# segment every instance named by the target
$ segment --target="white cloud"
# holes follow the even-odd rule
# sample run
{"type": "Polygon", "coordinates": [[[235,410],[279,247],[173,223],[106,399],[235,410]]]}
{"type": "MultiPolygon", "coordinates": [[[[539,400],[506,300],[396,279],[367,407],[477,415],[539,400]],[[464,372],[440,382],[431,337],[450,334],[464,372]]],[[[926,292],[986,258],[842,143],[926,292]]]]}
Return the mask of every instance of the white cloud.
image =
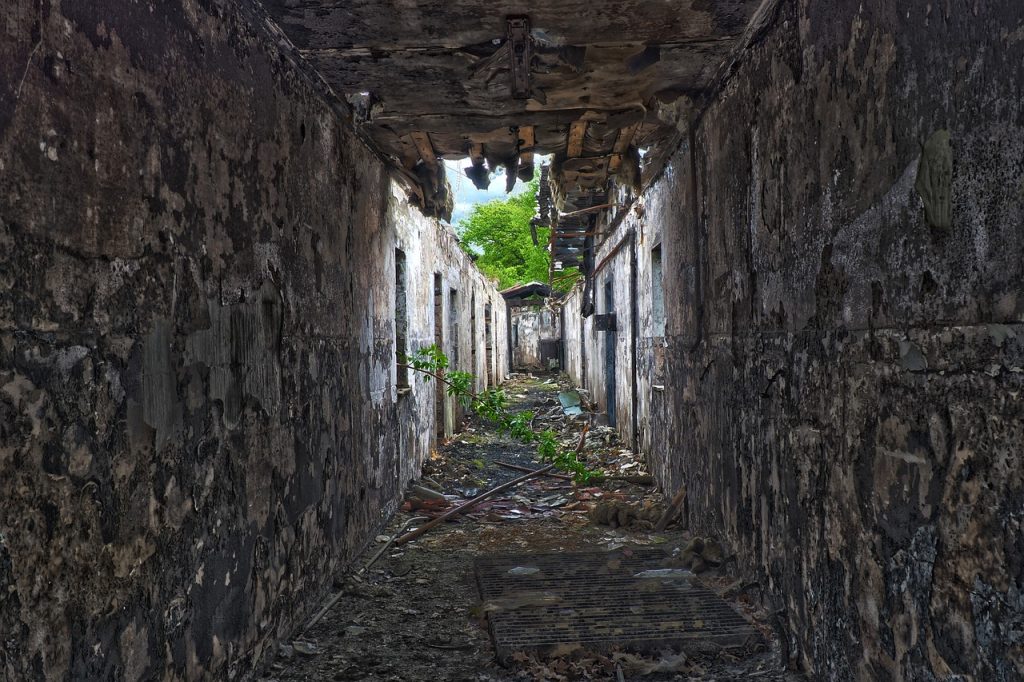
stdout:
{"type": "Polygon", "coordinates": [[[485,190],[478,190],[462,170],[472,165],[468,158],[456,161],[444,161],[448,180],[454,192],[455,204],[451,221],[455,226],[463,219],[468,217],[475,205],[520,194],[526,190],[526,184],[518,180],[515,187],[510,195],[505,194],[505,183],[506,179],[504,173],[497,173],[492,177],[489,187],[485,190]]]}

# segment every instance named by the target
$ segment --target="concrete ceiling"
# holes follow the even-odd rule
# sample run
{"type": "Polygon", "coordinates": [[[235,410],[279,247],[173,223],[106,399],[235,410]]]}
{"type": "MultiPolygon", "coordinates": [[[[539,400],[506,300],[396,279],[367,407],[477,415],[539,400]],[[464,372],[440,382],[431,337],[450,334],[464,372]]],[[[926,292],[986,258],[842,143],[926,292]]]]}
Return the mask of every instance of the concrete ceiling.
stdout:
{"type": "Polygon", "coordinates": [[[674,137],[680,117],[685,117],[694,98],[706,90],[744,32],[760,0],[520,0],[488,3],[474,0],[262,0],[277,24],[333,89],[351,103],[359,125],[380,150],[392,157],[425,211],[448,217],[452,203],[438,158],[473,158],[480,183],[487,171],[504,165],[510,179],[531,177],[536,154],[554,154],[552,177],[558,209],[568,211],[602,202],[617,175],[622,184],[639,185],[641,149],[657,148],[674,137]]]}

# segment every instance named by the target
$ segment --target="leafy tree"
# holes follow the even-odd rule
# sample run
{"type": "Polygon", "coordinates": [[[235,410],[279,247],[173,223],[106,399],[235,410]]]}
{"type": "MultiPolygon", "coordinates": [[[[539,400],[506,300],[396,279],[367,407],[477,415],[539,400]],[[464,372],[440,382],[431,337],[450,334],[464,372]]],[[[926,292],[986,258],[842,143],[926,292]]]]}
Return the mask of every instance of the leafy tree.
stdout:
{"type": "MultiPolygon", "coordinates": [[[[536,212],[539,181],[537,177],[529,183],[526,191],[504,200],[495,200],[475,206],[469,217],[461,221],[458,230],[463,249],[476,258],[476,264],[484,274],[497,280],[501,289],[533,281],[546,282],[549,275],[550,255],[547,249],[550,236],[549,228],[537,228],[538,244],[534,245],[531,234],[530,223],[536,212]]],[[[575,280],[566,276],[569,271],[560,272],[554,288],[559,291],[568,291],[575,280]]]]}

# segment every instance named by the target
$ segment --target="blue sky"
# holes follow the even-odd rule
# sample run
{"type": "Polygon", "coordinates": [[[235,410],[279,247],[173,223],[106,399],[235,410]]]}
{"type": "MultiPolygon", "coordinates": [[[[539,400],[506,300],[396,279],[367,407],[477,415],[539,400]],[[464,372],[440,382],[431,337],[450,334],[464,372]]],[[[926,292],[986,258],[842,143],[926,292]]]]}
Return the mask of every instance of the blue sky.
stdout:
{"type": "MultiPolygon", "coordinates": [[[[466,177],[462,169],[471,165],[469,158],[456,161],[445,161],[447,177],[454,193],[455,203],[451,223],[457,226],[460,220],[468,216],[474,205],[488,202],[495,199],[503,199],[507,197],[505,191],[505,177],[503,173],[494,175],[487,190],[477,190],[470,179],[466,177]]],[[[526,183],[518,181],[511,195],[521,194],[526,188],[526,183]]]]}

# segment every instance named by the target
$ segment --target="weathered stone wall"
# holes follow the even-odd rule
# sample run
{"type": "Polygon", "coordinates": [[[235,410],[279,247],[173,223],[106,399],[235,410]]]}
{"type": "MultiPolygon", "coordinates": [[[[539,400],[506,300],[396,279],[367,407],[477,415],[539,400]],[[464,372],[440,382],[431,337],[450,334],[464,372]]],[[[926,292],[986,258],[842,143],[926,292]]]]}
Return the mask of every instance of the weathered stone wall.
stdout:
{"type": "MultiPolygon", "coordinates": [[[[393,182],[389,189],[387,229],[382,231],[379,252],[385,260],[372,264],[370,290],[376,298],[372,308],[392,316],[394,289],[388,282],[394,278],[394,253],[397,248],[405,254],[407,307],[409,320],[408,349],[409,353],[437,342],[436,321],[441,323],[441,348],[449,359],[451,368],[474,373],[478,390],[489,386],[489,377],[499,384],[507,378],[506,312],[503,297],[474,265],[458,244],[458,239],[452,227],[425,216],[405,200],[405,192],[393,182]],[[487,364],[485,315],[488,304],[492,310],[495,341],[490,368],[487,364]],[[456,325],[460,328],[457,341],[451,327],[456,325]],[[437,282],[442,293],[439,299],[434,296],[437,282]],[[457,292],[453,311],[451,290],[457,292]],[[474,303],[476,308],[475,316],[469,307],[474,303]]],[[[400,434],[400,452],[413,455],[401,457],[399,477],[404,482],[419,477],[423,457],[436,445],[438,434],[450,436],[457,430],[463,411],[456,398],[444,394],[439,403],[436,383],[410,372],[408,390],[386,394],[397,399],[397,421],[385,427],[400,434]]],[[[378,380],[391,373],[390,385],[397,385],[397,367],[392,363],[376,368],[378,380]]]]}
{"type": "Polygon", "coordinates": [[[512,367],[514,371],[535,371],[548,369],[541,357],[541,342],[561,341],[560,316],[558,312],[539,306],[511,306],[510,311],[510,323],[513,327],[512,336],[512,367]]]}
{"type": "Polygon", "coordinates": [[[489,299],[502,336],[503,300],[470,265],[447,230],[409,208],[381,165],[304,77],[227,2],[188,0],[148,3],[11,0],[5,6],[0,45],[0,679],[193,679],[243,676],[318,603],[334,574],[348,564],[389,514],[435,438],[436,392],[420,381],[399,397],[395,363],[395,247],[406,250],[410,350],[434,341],[433,274],[459,290],[460,357],[471,358],[470,300],[477,301],[479,369],[484,365],[482,309],[489,299]]]}
{"type": "MultiPolygon", "coordinates": [[[[780,2],[772,27],[738,60],[735,71],[656,185],[641,198],[639,215],[628,215],[595,255],[601,263],[628,229],[637,231],[638,311],[637,407],[641,445],[666,494],[686,480],[690,528],[724,539],[737,553],[740,571],[760,581],[766,606],[781,612],[791,663],[829,680],[1014,680],[1024,678],[1024,447],[1024,324],[1024,13],[1016,2],[969,3],[815,2],[780,2]],[[667,318],[662,350],[645,284],[661,230],[667,318]]],[[[606,399],[603,335],[579,317],[580,290],[566,300],[567,371],[602,403],[606,399]]],[[[628,279],[629,259],[625,249],[610,258],[596,279],[596,310],[601,314],[604,281],[628,279]]],[[[629,313],[617,305],[621,331],[629,313]]],[[[620,371],[619,386],[634,379],[620,371]]]]}
{"type": "Polygon", "coordinates": [[[565,362],[563,370],[576,386],[584,387],[584,371],[586,347],[585,339],[589,338],[585,333],[586,319],[582,317],[582,288],[578,285],[564,297],[561,305],[563,322],[562,337],[565,362]]]}
{"type": "Polygon", "coordinates": [[[948,3],[802,0],[782,3],[774,27],[748,52],[649,198],[664,228],[668,305],[668,448],[652,450],[667,489],[686,478],[690,526],[725,539],[738,554],[741,570],[759,578],[771,607],[784,610],[792,659],[825,680],[1010,680],[1024,677],[1024,447],[1024,325],[1024,13],[1016,0],[948,3]]]}
{"type": "Polygon", "coordinates": [[[639,197],[624,215],[618,217],[595,251],[595,310],[598,315],[614,310],[616,317],[616,332],[595,331],[593,317],[581,319],[584,289],[579,283],[564,300],[566,371],[577,384],[587,390],[601,412],[607,413],[610,389],[607,382],[609,362],[608,343],[609,333],[613,341],[615,384],[615,425],[623,443],[636,444],[640,452],[650,452],[664,444],[664,383],[665,363],[663,323],[660,328],[655,324],[653,303],[656,272],[652,265],[652,250],[661,245],[662,224],[657,211],[662,210],[657,193],[639,197]],[[610,285],[611,300],[607,299],[610,285]]]}

